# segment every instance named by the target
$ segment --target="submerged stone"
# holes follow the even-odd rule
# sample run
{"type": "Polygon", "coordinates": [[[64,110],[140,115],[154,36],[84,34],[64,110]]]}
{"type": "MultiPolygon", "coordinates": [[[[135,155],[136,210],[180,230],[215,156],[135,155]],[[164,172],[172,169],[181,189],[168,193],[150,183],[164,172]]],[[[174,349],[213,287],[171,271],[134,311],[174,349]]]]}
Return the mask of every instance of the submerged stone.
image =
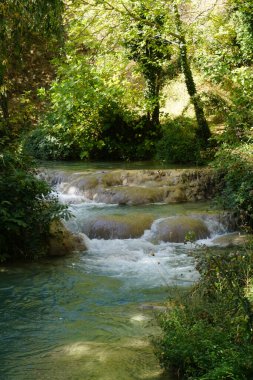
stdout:
{"type": "Polygon", "coordinates": [[[138,338],[133,338],[123,337],[114,342],[104,342],[85,341],[71,342],[67,345],[56,348],[51,354],[51,359],[54,363],[52,372],[55,373],[55,367],[62,376],[56,378],[67,379],[78,379],[123,380],[134,379],[161,380],[163,378],[163,371],[159,365],[152,346],[148,339],[142,337],[138,338]]]}
{"type": "Polygon", "coordinates": [[[169,242],[182,243],[186,240],[186,236],[189,235],[191,236],[191,240],[206,239],[210,234],[206,225],[202,220],[184,216],[180,216],[178,217],[172,217],[162,220],[156,225],[156,229],[157,239],[161,241],[169,242]]]}
{"type": "Polygon", "coordinates": [[[248,243],[252,235],[242,234],[235,232],[236,233],[232,233],[220,236],[212,240],[213,244],[223,247],[243,246],[248,243]]]}
{"type": "Polygon", "coordinates": [[[152,223],[153,219],[152,215],[146,214],[132,214],[130,215],[114,215],[102,216],[96,219],[91,220],[88,224],[83,227],[83,232],[88,235],[89,238],[108,239],[119,239],[136,238],[142,236],[142,235],[146,229],[149,229],[152,223]]]}
{"type": "Polygon", "coordinates": [[[159,187],[151,188],[131,186],[122,187],[113,187],[109,189],[104,189],[97,192],[94,196],[93,200],[100,202],[115,204],[136,205],[146,204],[160,202],[164,201],[165,193],[165,189],[159,187]]]}

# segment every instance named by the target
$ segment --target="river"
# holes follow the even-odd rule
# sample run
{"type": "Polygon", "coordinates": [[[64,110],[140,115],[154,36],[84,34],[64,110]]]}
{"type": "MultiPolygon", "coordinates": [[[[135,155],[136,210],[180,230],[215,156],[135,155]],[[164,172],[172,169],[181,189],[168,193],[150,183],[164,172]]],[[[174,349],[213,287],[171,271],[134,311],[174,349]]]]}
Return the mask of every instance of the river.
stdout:
{"type": "MultiPolygon", "coordinates": [[[[91,219],[112,216],[134,218],[138,215],[149,215],[152,219],[151,227],[145,230],[139,237],[102,239],[98,237],[85,238],[89,250],[66,258],[48,259],[38,263],[20,264],[0,267],[0,299],[1,303],[0,322],[1,333],[0,372],[0,379],[7,380],[92,380],[135,380],[139,379],[158,380],[163,376],[150,342],[150,336],[160,334],[155,317],[160,308],[173,293],[191,285],[199,278],[194,266],[194,258],[188,253],[194,248],[192,244],[177,243],[158,241],[154,236],[157,221],[169,217],[209,212],[210,204],[206,202],[174,204],[162,204],[124,205],[96,202],[87,199],[71,189],[71,194],[63,192],[59,194],[62,201],[68,203],[74,218],[66,222],[66,226],[74,232],[84,232],[83,228],[91,219]]],[[[211,218],[205,220],[211,235],[197,243],[211,245],[216,235],[224,233],[224,227],[211,218]]],[[[88,169],[93,173],[102,168],[94,165],[88,169]]],[[[55,181],[57,190],[62,192],[59,182],[55,181]]],[[[74,171],[78,168],[74,165],[67,170],[74,171]]]]}

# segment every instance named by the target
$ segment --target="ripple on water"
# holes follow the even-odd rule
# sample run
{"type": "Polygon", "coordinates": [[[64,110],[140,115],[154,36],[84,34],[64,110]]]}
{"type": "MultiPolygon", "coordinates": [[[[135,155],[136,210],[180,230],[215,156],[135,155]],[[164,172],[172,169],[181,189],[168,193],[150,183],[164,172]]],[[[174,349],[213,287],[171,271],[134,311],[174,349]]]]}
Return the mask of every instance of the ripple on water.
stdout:
{"type": "MultiPolygon", "coordinates": [[[[194,268],[194,259],[187,254],[191,246],[179,244],[156,242],[144,236],[138,239],[88,240],[89,251],[84,254],[49,262],[15,266],[1,270],[0,283],[0,300],[2,307],[0,311],[1,346],[0,357],[0,378],[4,380],[114,380],[161,379],[161,372],[151,347],[146,337],[159,331],[153,322],[155,309],[148,306],[156,302],[162,302],[168,297],[168,285],[189,285],[199,277],[194,268]],[[139,305],[145,306],[140,310],[139,305]]],[[[78,231],[83,221],[93,215],[112,214],[116,212],[122,215],[134,211],[131,207],[79,203],[71,206],[76,217],[67,225],[74,231],[78,231]]],[[[133,208],[135,212],[153,213],[155,219],[178,213],[196,207],[192,205],[168,206],[154,205],[133,208]]],[[[68,202],[72,202],[79,195],[74,193],[69,195],[68,202]]]]}

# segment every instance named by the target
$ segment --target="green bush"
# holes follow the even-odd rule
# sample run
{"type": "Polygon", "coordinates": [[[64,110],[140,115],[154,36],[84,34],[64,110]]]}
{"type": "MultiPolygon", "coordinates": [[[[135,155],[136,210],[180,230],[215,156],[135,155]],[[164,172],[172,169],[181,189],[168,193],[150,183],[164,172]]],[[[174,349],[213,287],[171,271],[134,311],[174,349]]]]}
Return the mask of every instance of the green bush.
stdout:
{"type": "Polygon", "coordinates": [[[47,253],[47,246],[51,221],[68,215],[66,207],[59,204],[57,199],[51,195],[51,190],[47,183],[37,178],[31,162],[28,158],[14,152],[6,151],[0,155],[0,261],[19,259],[33,259],[38,257],[47,253]]]}
{"type": "Polygon", "coordinates": [[[127,112],[122,114],[120,110],[112,109],[106,109],[101,120],[100,132],[97,135],[90,138],[89,142],[85,142],[81,135],[81,129],[78,133],[74,130],[70,128],[66,130],[62,127],[57,129],[51,128],[45,124],[29,133],[23,140],[23,150],[37,159],[48,160],[90,159],[99,160],[133,160],[150,159],[155,153],[155,144],[159,135],[159,129],[151,131],[147,128],[145,118],[135,119],[131,119],[130,114],[126,118],[127,112]]]}
{"type": "Polygon", "coordinates": [[[180,299],[176,300],[169,311],[160,315],[160,324],[164,334],[156,343],[157,354],[163,367],[169,372],[173,374],[175,379],[202,380],[245,380],[253,378],[253,314],[252,295],[253,287],[252,283],[253,269],[253,253],[252,248],[247,251],[230,253],[223,251],[217,253],[201,252],[197,266],[202,276],[200,282],[190,291],[180,299]]]}
{"type": "Polygon", "coordinates": [[[145,159],[150,157],[154,150],[154,143],[156,131],[152,132],[147,127],[147,120],[142,119],[133,109],[129,109],[129,105],[124,102],[124,88],[118,83],[111,82],[108,86],[108,78],[102,73],[84,57],[77,56],[68,58],[58,69],[58,78],[53,83],[47,94],[41,88],[40,95],[47,98],[50,104],[48,111],[41,121],[38,128],[31,132],[24,142],[24,149],[38,159],[106,159],[110,160],[127,159],[145,159]]]}
{"type": "Polygon", "coordinates": [[[213,165],[220,174],[221,179],[219,196],[217,196],[217,200],[220,206],[221,206],[225,209],[231,210],[236,214],[239,224],[253,228],[253,166],[252,147],[252,143],[247,143],[233,146],[223,143],[216,155],[213,165]]]}
{"type": "MultiPolygon", "coordinates": [[[[78,155],[76,151],[77,157],[73,156],[72,150],[72,142],[61,141],[60,136],[56,136],[45,128],[37,128],[28,134],[25,138],[23,142],[23,149],[30,155],[38,159],[45,160],[62,160],[70,158],[78,158],[78,155]]],[[[74,148],[73,152],[75,152],[74,148]]]]}
{"type": "Polygon", "coordinates": [[[200,156],[200,147],[196,135],[196,127],[192,120],[187,118],[179,117],[177,119],[171,120],[162,125],[162,136],[160,140],[157,145],[157,158],[162,161],[176,163],[198,163],[201,161],[200,156]]]}
{"type": "Polygon", "coordinates": [[[208,92],[203,92],[201,93],[202,101],[204,106],[205,114],[211,119],[213,124],[218,124],[223,123],[225,122],[229,107],[228,102],[224,97],[220,96],[221,95],[214,91],[206,91],[208,92]]]}
{"type": "Polygon", "coordinates": [[[149,159],[155,155],[155,145],[160,132],[158,127],[151,130],[148,126],[148,122],[145,117],[139,118],[130,117],[126,118],[124,114],[108,112],[106,116],[104,113],[104,122],[101,135],[101,138],[104,142],[104,146],[100,149],[92,152],[92,156],[97,159],[122,160],[142,160],[149,159]]]}

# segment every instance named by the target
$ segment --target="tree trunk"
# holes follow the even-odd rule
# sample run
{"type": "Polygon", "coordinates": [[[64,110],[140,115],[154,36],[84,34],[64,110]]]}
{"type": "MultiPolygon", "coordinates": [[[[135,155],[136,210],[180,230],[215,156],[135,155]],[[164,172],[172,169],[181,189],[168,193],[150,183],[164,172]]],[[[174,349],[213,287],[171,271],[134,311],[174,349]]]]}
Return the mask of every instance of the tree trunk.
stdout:
{"type": "Polygon", "coordinates": [[[198,126],[197,134],[200,139],[206,145],[211,135],[207,121],[204,112],[199,95],[198,95],[190,66],[187,57],[187,50],[185,42],[181,43],[180,50],[180,54],[183,73],[185,77],[185,81],[188,93],[190,97],[192,103],[194,107],[196,117],[198,126]]]}
{"type": "Polygon", "coordinates": [[[159,99],[160,89],[159,80],[159,76],[157,73],[156,78],[155,86],[154,99],[154,106],[152,114],[152,123],[155,127],[156,126],[160,124],[160,103],[159,99]]]}
{"type": "Polygon", "coordinates": [[[159,125],[160,121],[159,117],[160,115],[160,108],[159,101],[155,106],[152,113],[151,122],[153,126],[155,126],[159,125]]]}
{"type": "Polygon", "coordinates": [[[182,24],[180,16],[178,9],[178,5],[174,4],[174,11],[177,31],[180,37],[179,45],[181,62],[182,70],[185,78],[185,82],[187,90],[194,108],[197,122],[198,126],[197,135],[204,146],[206,146],[211,135],[211,134],[204,112],[199,95],[198,95],[191,68],[189,63],[187,51],[187,47],[184,33],[182,29],[182,24]]]}
{"type": "Polygon", "coordinates": [[[159,75],[155,74],[154,75],[146,76],[146,81],[147,85],[146,96],[151,106],[152,111],[149,110],[147,113],[147,117],[149,122],[152,127],[160,124],[160,111],[159,92],[160,94],[159,78],[156,77],[159,75]]]}
{"type": "Polygon", "coordinates": [[[5,123],[8,123],[9,117],[8,100],[8,99],[6,94],[2,94],[0,98],[0,105],[2,110],[3,118],[5,123]]]}
{"type": "MultiPolygon", "coordinates": [[[[2,125],[0,131],[1,138],[7,135],[9,131],[9,113],[8,98],[6,93],[2,90],[2,92],[4,93],[0,94],[0,107],[2,111],[2,125]]],[[[0,88],[4,86],[3,72],[3,68],[1,66],[0,68],[0,88]]]]}

